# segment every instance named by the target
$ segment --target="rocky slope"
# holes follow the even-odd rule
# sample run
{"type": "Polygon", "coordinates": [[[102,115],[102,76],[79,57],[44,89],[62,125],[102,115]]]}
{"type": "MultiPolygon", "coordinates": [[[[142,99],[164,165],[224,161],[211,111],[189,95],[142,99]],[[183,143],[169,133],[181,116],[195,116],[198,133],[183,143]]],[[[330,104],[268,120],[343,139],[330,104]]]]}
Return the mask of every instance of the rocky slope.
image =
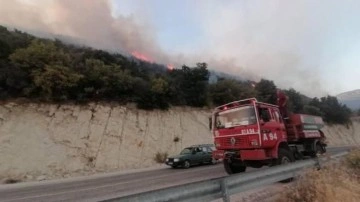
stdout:
{"type": "Polygon", "coordinates": [[[360,117],[355,117],[351,119],[352,123],[346,126],[342,125],[336,125],[326,126],[322,129],[326,136],[329,142],[330,147],[331,146],[335,146],[356,145],[360,145],[360,117]]]}
{"type": "MultiPolygon", "coordinates": [[[[183,147],[195,144],[212,142],[212,137],[208,129],[208,117],[211,111],[188,108],[174,108],[168,111],[148,111],[138,110],[130,106],[120,106],[116,104],[106,103],[82,105],[28,104],[5,103],[0,105],[0,180],[6,178],[19,178],[23,180],[39,180],[91,174],[97,172],[105,172],[148,167],[156,165],[154,158],[157,152],[165,152],[172,154],[179,152],[183,147]],[[173,141],[177,136],[180,141],[173,141]]],[[[360,144],[360,120],[355,118],[351,126],[327,126],[324,130],[327,135],[331,145],[337,145],[360,144]]]]}

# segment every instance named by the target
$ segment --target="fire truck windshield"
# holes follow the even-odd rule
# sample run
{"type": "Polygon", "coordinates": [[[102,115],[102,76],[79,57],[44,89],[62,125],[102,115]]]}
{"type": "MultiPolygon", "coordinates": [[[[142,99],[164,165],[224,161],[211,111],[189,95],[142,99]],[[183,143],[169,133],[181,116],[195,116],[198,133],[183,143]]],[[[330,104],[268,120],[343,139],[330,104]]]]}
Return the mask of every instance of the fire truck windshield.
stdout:
{"type": "Polygon", "coordinates": [[[223,111],[220,112],[216,114],[215,119],[215,125],[217,129],[234,127],[237,126],[242,126],[256,124],[256,119],[255,110],[253,106],[243,106],[241,107],[235,108],[223,111]]]}

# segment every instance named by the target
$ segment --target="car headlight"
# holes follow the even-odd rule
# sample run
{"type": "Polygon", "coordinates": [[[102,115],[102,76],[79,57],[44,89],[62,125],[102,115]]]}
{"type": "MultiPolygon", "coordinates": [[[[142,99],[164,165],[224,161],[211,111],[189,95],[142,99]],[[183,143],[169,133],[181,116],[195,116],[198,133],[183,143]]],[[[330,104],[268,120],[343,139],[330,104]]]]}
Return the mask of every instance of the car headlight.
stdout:
{"type": "Polygon", "coordinates": [[[170,161],[168,160],[170,159],[166,158],[166,162],[170,161]]]}
{"type": "Polygon", "coordinates": [[[174,162],[179,162],[180,159],[176,158],[175,157],[174,162]]]}

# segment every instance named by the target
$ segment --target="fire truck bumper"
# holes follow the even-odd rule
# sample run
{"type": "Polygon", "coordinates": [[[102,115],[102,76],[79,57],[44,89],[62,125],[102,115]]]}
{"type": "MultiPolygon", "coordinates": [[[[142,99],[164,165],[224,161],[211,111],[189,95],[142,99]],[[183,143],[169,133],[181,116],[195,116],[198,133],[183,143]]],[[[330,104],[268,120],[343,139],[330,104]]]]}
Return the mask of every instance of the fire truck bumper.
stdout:
{"type": "Polygon", "coordinates": [[[222,150],[218,150],[212,154],[214,159],[226,159],[233,158],[238,159],[243,161],[248,160],[265,160],[271,158],[267,156],[265,150],[263,149],[251,149],[249,150],[230,151],[222,150]]]}
{"type": "Polygon", "coordinates": [[[264,149],[255,149],[253,150],[240,150],[240,159],[243,160],[264,160],[270,158],[266,156],[266,153],[264,149]]]}

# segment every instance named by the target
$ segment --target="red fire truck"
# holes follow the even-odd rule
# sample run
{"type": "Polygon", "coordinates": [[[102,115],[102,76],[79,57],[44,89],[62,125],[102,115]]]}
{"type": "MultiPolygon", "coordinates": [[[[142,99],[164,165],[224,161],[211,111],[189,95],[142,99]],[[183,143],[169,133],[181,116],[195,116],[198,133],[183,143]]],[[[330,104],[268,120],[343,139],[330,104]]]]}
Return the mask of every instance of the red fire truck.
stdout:
{"type": "Polygon", "coordinates": [[[223,159],[224,167],[227,173],[230,174],[245,172],[246,167],[250,167],[259,168],[263,166],[271,166],[293,162],[297,159],[302,159],[306,156],[313,157],[326,152],[326,140],[324,134],[321,129],[324,125],[323,121],[321,117],[303,114],[292,114],[286,119],[282,119],[278,106],[266,103],[259,102],[254,98],[232,102],[215,108],[209,123],[214,137],[214,142],[217,150],[213,154],[214,158],[219,159],[223,159]]]}

